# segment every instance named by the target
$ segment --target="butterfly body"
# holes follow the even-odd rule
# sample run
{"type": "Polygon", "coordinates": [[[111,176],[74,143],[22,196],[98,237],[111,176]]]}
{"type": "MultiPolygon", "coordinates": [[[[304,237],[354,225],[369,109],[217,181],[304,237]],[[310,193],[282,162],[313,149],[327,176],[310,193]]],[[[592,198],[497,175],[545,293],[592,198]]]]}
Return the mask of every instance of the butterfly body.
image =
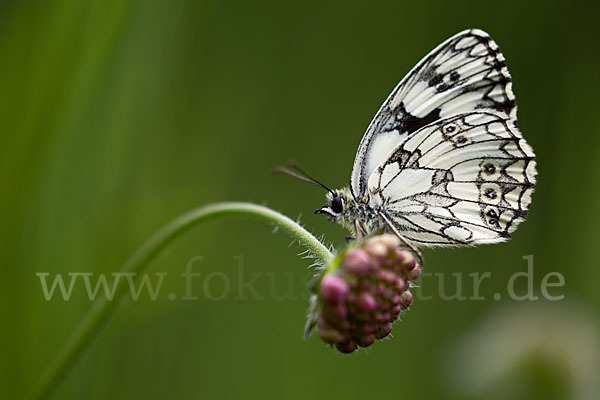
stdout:
{"type": "Polygon", "coordinates": [[[426,56],[395,88],[373,119],[359,146],[353,168],[350,187],[327,193],[327,206],[316,211],[349,229],[357,236],[367,235],[384,230],[395,233],[417,246],[470,245],[506,241],[527,215],[536,180],[535,155],[517,128],[515,96],[512,91],[512,80],[507,70],[505,60],[498,47],[488,34],[479,30],[466,30],[448,39],[426,56]]]}

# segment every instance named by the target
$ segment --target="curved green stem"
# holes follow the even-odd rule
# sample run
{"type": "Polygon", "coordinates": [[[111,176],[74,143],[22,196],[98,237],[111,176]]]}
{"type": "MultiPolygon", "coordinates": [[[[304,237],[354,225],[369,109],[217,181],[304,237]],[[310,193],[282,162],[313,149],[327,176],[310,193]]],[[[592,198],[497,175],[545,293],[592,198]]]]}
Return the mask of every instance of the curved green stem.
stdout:
{"type": "MultiPolygon", "coordinates": [[[[200,207],[182,215],[173,220],[155,234],[134,253],[121,269],[121,272],[136,273],[136,279],[147,269],[153,259],[168,245],[176,238],[190,228],[202,222],[222,216],[249,216],[270,223],[287,232],[311,253],[316,258],[324,264],[328,263],[333,257],[330,251],[316,238],[299,224],[280,213],[266,207],[249,203],[235,202],[224,202],[200,207]]],[[[32,397],[36,399],[48,397],[66,376],[108,321],[126,292],[127,286],[119,281],[113,300],[109,302],[104,296],[95,301],[90,309],[73,333],[71,337],[40,379],[34,389],[32,397]]]]}

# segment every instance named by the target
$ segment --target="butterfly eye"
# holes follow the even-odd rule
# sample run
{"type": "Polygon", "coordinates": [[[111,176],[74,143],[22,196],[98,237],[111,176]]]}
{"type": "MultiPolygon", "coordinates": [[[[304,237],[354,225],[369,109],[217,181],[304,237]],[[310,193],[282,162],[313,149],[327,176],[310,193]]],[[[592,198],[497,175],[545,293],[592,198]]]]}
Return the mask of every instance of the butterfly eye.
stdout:
{"type": "Polygon", "coordinates": [[[341,197],[342,196],[336,195],[332,198],[331,203],[331,210],[335,212],[336,213],[341,213],[343,210],[343,201],[341,197]]]}

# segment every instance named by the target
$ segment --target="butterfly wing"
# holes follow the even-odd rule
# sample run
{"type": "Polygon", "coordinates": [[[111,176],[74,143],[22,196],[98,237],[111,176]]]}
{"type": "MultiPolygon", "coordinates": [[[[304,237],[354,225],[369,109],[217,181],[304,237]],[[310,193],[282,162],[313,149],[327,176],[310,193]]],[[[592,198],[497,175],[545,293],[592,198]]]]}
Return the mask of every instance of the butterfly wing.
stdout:
{"type": "Polygon", "coordinates": [[[479,110],[493,112],[509,120],[511,125],[516,126],[516,107],[509,73],[506,67],[505,60],[498,47],[488,34],[480,30],[468,30],[457,34],[441,44],[416,65],[391,93],[370,124],[359,146],[353,168],[351,179],[351,190],[355,198],[360,199],[365,197],[369,177],[377,167],[384,161],[390,150],[407,139],[421,128],[440,119],[463,113],[479,110]]]}
{"type": "Polygon", "coordinates": [[[536,179],[535,156],[532,149],[513,125],[511,119],[490,112],[471,112],[443,119],[419,130],[389,153],[387,160],[380,164],[370,178],[368,184],[371,205],[383,209],[400,234],[420,245],[462,245],[500,242],[508,239],[518,226],[526,217],[536,179]]]}

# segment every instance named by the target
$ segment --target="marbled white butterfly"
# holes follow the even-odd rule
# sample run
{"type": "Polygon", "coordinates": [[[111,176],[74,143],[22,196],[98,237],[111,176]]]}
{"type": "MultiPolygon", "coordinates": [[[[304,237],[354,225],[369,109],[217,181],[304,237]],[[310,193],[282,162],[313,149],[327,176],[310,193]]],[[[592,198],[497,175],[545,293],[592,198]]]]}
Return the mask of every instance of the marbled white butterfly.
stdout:
{"type": "Polygon", "coordinates": [[[416,246],[473,245],[506,241],[526,217],[536,181],[535,154],[517,128],[515,96],[512,91],[512,82],[504,58],[497,45],[488,34],[480,30],[466,30],[446,40],[416,65],[391,93],[371,122],[359,146],[352,171],[350,186],[339,190],[330,190],[293,163],[288,165],[297,171],[284,171],[328,189],[327,205],[314,212],[324,214],[349,229],[358,237],[384,230],[395,233],[416,251],[416,246]]]}

